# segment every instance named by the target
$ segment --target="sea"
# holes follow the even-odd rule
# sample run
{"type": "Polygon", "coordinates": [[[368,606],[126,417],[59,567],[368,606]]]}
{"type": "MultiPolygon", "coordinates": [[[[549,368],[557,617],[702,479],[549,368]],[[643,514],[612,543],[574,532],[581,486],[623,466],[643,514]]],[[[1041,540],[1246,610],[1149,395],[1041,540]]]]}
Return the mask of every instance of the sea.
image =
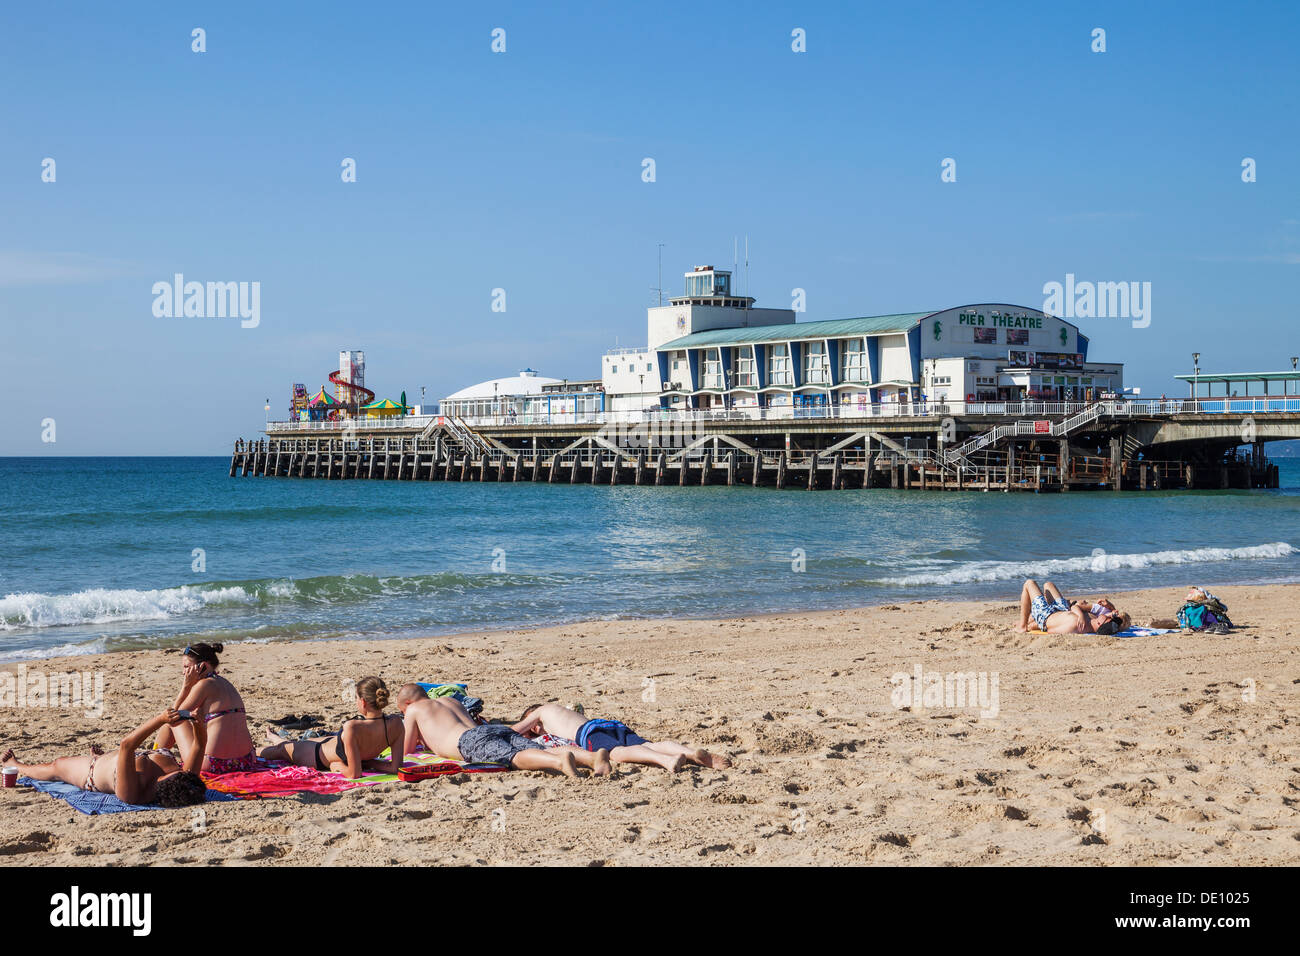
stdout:
{"type": "Polygon", "coordinates": [[[1171,615],[1185,585],[1300,581],[1300,459],[1280,459],[1280,490],[1023,493],[864,490],[816,491],[754,488],[284,479],[228,476],[229,458],[149,458],[3,458],[0,473],[0,661],[217,642],[396,638],[616,619],[711,618],[783,611],[850,608],[922,599],[1017,600],[1023,578],[1054,579],[1067,594],[1168,587],[1171,615]]]}

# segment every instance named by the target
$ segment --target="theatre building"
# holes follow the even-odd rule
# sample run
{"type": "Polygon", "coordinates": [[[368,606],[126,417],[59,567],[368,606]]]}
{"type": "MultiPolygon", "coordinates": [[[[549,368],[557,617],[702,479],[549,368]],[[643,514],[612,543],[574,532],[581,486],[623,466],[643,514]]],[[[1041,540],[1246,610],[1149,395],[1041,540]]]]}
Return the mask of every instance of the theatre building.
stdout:
{"type": "Polygon", "coordinates": [[[686,275],[686,294],[648,312],[648,349],[611,352],[602,362],[602,382],[612,410],[660,406],[683,409],[861,406],[894,402],[1084,401],[1123,390],[1122,364],[1090,361],[1088,340],[1074,324],[1032,308],[1002,303],[975,303],[939,310],[798,323],[792,310],[753,308],[754,298],[732,294],[730,273],[702,265],[686,275]]]}

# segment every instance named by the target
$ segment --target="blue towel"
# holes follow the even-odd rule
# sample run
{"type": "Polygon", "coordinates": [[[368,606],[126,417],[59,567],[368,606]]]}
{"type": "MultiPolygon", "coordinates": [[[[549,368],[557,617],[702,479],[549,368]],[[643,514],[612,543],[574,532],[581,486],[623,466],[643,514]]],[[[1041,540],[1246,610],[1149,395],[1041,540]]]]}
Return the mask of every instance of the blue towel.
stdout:
{"type": "Polygon", "coordinates": [[[1134,625],[1123,631],[1118,632],[1112,636],[1120,638],[1126,638],[1152,636],[1160,635],[1174,632],[1174,629],[1159,629],[1136,626],[1134,625]]]}
{"type": "MultiPolygon", "coordinates": [[[[19,777],[19,785],[28,786],[65,802],[78,811],[89,815],[164,809],[157,804],[147,805],[128,804],[111,794],[106,794],[95,791],[87,791],[65,782],[47,781],[39,781],[26,777],[19,777]]],[[[235,796],[208,789],[207,794],[207,802],[227,802],[237,800],[235,796]]]]}

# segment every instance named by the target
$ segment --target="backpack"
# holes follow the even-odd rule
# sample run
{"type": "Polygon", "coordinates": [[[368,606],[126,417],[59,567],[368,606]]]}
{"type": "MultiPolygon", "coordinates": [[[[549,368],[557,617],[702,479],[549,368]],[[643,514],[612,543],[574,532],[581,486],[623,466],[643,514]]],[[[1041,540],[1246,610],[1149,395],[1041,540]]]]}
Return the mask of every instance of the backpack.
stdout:
{"type": "Polygon", "coordinates": [[[1211,599],[1206,601],[1192,602],[1186,602],[1178,612],[1177,616],[1179,624],[1182,628],[1192,630],[1201,630],[1218,625],[1233,626],[1227,614],[1226,606],[1216,599],[1211,599]]]}

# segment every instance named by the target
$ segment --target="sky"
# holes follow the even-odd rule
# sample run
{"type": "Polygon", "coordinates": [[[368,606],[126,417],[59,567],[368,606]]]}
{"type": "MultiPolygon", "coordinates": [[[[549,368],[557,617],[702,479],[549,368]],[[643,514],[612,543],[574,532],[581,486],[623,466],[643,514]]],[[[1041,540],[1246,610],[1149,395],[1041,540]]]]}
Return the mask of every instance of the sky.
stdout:
{"type": "Polygon", "coordinates": [[[555,378],[596,378],[606,349],[645,344],[645,307],[656,302],[660,245],[664,289],[678,295],[692,265],[731,266],[737,236],[750,252],[735,281],[764,307],[790,308],[793,289],[805,289],[806,320],[942,309],[985,301],[1042,308],[1046,282],[1150,282],[1151,323],[1081,318],[1093,360],[1126,362],[1126,384],[1179,396],[1197,350],[1205,372],[1283,369],[1300,350],[1300,142],[1294,97],[1300,86],[1298,3],[1016,3],[296,4],[7,4],[0,13],[0,358],[7,406],[0,420],[0,455],[219,455],[262,429],[267,416],[284,419],[293,382],[319,389],[343,348],[366,351],[368,385],[384,397],[434,400],[467,385],[530,367],[555,378]],[[230,317],[156,316],[154,285],[179,273],[188,281],[259,283],[257,326],[230,317]],[[355,182],[343,182],[343,160],[355,160],[355,182]],[[944,159],[954,160],[955,182],[942,180],[944,159]],[[1254,160],[1255,182],[1243,182],[1244,159],[1254,160]]]}

